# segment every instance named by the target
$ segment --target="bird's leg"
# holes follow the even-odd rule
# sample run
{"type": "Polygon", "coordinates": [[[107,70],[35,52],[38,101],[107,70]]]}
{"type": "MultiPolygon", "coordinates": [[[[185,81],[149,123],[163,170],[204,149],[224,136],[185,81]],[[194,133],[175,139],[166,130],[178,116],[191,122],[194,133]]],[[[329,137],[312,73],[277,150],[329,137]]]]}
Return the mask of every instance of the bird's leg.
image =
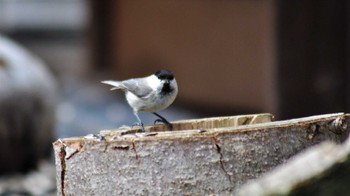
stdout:
{"type": "Polygon", "coordinates": [[[145,132],[144,126],[140,118],[139,117],[137,112],[134,112],[134,114],[136,117],[138,121],[139,122],[134,123],[133,127],[134,126],[141,126],[141,131],[144,132],[145,132]]]}
{"type": "Polygon", "coordinates": [[[157,118],[154,122],[155,125],[157,122],[161,122],[167,125],[167,126],[171,131],[173,129],[173,125],[163,117],[160,115],[154,112],[152,113],[158,117],[160,118],[158,120],[157,118]]]}

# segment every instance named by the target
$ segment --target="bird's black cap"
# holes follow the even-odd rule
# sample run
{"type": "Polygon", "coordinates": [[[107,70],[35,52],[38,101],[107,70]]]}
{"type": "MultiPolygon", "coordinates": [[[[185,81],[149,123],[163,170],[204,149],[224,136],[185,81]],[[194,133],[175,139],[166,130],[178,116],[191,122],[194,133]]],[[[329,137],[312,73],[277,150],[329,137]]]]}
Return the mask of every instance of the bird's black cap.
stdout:
{"type": "Polygon", "coordinates": [[[174,79],[173,72],[167,69],[162,69],[158,71],[154,74],[161,80],[165,80],[163,79],[172,80],[174,79]]]}

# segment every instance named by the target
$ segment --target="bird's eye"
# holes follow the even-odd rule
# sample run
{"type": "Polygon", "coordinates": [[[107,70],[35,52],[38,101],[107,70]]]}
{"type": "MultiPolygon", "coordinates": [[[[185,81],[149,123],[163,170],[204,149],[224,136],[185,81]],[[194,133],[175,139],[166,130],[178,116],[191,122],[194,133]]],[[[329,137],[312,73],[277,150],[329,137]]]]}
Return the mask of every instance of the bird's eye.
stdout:
{"type": "Polygon", "coordinates": [[[173,80],[174,77],[172,76],[168,76],[168,80],[173,80]]]}

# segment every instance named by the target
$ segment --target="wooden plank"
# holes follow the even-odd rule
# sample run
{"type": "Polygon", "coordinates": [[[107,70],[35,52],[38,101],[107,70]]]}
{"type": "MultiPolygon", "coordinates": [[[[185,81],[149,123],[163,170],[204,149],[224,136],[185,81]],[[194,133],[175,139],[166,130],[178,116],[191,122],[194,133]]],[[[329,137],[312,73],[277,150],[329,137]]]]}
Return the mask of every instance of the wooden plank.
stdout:
{"type": "MultiPolygon", "coordinates": [[[[274,118],[272,114],[266,113],[261,113],[263,114],[243,115],[232,116],[222,117],[217,117],[197,119],[176,121],[172,122],[173,126],[173,131],[181,130],[181,131],[185,130],[208,129],[228,127],[233,127],[243,125],[247,125],[271,122],[274,118]]],[[[104,135],[109,134],[116,134],[134,133],[139,131],[139,127],[127,127],[126,130],[103,130],[99,132],[104,135]]],[[[145,126],[145,130],[149,132],[163,132],[167,130],[166,126],[161,124],[156,126],[145,126]]]]}
{"type": "MultiPolygon", "coordinates": [[[[201,120],[189,120],[188,124],[195,124],[196,129],[139,133],[122,130],[110,132],[102,131],[99,139],[89,138],[70,138],[59,140],[54,143],[57,172],[57,179],[58,193],[62,195],[148,195],[165,195],[222,194],[232,194],[235,189],[248,180],[256,178],[280,164],[285,162],[292,156],[308,147],[326,140],[333,141],[337,143],[344,141],[348,133],[349,116],[342,113],[338,113],[291,120],[234,126],[233,122],[229,123],[224,120],[221,127],[220,118],[201,120]],[[206,126],[202,129],[201,124],[206,126]]],[[[177,127],[187,127],[192,125],[182,125],[177,127]]],[[[231,116],[230,121],[237,118],[231,116]]],[[[186,124],[185,120],[178,124],[186,124]]]]}

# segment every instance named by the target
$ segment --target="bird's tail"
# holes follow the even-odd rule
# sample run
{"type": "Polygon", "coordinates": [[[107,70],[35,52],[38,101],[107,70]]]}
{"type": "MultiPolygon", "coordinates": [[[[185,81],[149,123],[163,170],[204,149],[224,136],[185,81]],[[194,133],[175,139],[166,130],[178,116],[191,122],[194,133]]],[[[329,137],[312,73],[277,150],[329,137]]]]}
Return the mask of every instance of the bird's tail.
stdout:
{"type": "Polygon", "coordinates": [[[113,86],[110,90],[123,89],[125,88],[123,84],[121,82],[117,81],[108,80],[106,81],[101,81],[101,83],[107,84],[113,86]]]}

